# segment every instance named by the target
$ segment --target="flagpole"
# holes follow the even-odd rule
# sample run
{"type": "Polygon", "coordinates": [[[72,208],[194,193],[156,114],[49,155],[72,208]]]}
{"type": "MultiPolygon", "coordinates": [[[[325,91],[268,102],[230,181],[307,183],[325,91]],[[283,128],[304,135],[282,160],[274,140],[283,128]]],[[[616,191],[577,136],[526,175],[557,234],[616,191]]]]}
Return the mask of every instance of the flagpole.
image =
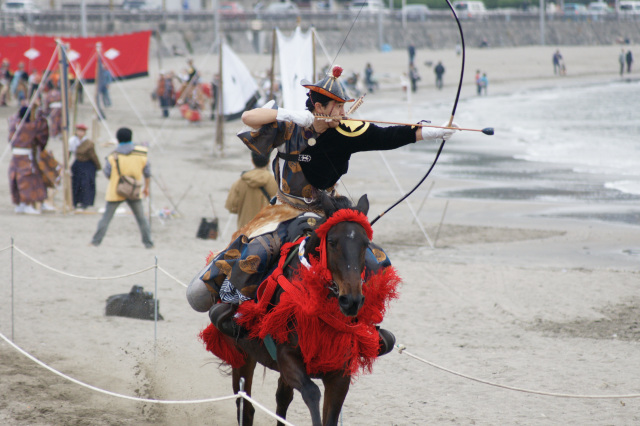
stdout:
{"type": "Polygon", "coordinates": [[[311,81],[313,82],[317,81],[316,68],[316,39],[315,28],[313,27],[311,28],[312,34],[311,32],[312,38],[312,72],[313,72],[311,81]]]}
{"type": "Polygon", "coordinates": [[[216,128],[216,145],[221,155],[222,155],[224,147],[224,136],[223,132],[224,122],[223,106],[224,98],[223,67],[223,58],[222,37],[219,35],[218,40],[219,62],[218,60],[219,72],[219,78],[218,95],[217,104],[218,110],[216,128]]]}
{"type": "Polygon", "coordinates": [[[272,44],[271,70],[270,81],[270,95],[269,100],[274,100],[275,98],[274,88],[275,84],[275,67],[276,45],[276,30],[274,27],[273,31],[272,44]]]}
{"type": "Polygon", "coordinates": [[[60,74],[61,108],[61,131],[63,146],[63,172],[62,179],[64,199],[63,208],[63,213],[68,213],[72,208],[71,181],[69,159],[68,132],[69,128],[68,121],[68,98],[69,94],[68,87],[68,70],[66,53],[64,48],[60,39],[55,39],[58,46],[58,54],[60,74]]]}
{"type": "Polygon", "coordinates": [[[95,85],[95,103],[97,108],[98,116],[99,121],[104,119],[104,115],[100,106],[100,84],[102,63],[101,60],[101,42],[96,42],[96,58],[95,79],[94,77],[95,85]]]}

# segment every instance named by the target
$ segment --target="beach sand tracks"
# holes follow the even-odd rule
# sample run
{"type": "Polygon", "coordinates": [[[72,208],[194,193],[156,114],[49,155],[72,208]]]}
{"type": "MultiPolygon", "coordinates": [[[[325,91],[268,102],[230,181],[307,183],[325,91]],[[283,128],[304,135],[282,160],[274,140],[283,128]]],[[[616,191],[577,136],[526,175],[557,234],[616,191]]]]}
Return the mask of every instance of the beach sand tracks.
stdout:
{"type": "Polygon", "coordinates": [[[595,319],[579,318],[564,322],[559,322],[543,320],[538,320],[528,329],[562,337],[620,340],[629,341],[640,341],[640,298],[632,297],[618,304],[611,304],[597,310],[603,317],[595,319]]]}
{"type": "MultiPolygon", "coordinates": [[[[447,248],[462,245],[496,243],[505,243],[548,238],[565,235],[565,231],[544,230],[517,228],[509,228],[444,224],[438,233],[437,225],[427,226],[426,230],[433,242],[438,235],[436,246],[440,248],[447,248]]],[[[383,247],[400,247],[408,245],[413,246],[422,246],[426,244],[425,238],[416,226],[412,231],[402,230],[392,235],[385,234],[375,241],[383,247]]]]}

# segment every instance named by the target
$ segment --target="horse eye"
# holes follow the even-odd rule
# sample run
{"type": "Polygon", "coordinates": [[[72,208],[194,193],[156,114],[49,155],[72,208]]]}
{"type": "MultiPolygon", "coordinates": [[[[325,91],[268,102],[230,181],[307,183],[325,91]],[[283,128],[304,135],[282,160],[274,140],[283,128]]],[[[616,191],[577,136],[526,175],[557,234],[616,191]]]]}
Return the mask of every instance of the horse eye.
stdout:
{"type": "Polygon", "coordinates": [[[331,238],[328,238],[327,240],[327,244],[328,244],[332,247],[336,247],[337,243],[337,241],[331,238]]]}

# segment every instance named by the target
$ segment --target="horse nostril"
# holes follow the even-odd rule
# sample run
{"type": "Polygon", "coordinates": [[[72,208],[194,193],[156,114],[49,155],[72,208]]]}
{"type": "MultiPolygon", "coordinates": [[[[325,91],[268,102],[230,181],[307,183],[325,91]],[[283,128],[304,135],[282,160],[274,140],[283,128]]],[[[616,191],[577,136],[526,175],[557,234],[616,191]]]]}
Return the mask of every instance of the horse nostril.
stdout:
{"type": "Polygon", "coordinates": [[[351,305],[351,297],[347,295],[342,295],[338,297],[338,301],[341,308],[341,309],[346,310],[348,310],[351,305]]]}

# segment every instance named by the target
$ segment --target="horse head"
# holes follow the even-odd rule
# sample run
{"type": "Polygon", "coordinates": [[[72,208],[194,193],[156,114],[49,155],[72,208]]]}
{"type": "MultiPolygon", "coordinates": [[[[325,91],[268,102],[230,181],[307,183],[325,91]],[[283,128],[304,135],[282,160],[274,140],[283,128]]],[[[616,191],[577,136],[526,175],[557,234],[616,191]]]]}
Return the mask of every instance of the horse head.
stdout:
{"type": "Polygon", "coordinates": [[[318,227],[311,237],[309,243],[310,248],[314,247],[320,255],[320,260],[328,271],[327,278],[330,282],[330,288],[337,297],[339,306],[342,313],[347,316],[353,317],[357,315],[364,303],[365,298],[362,291],[365,263],[365,254],[370,242],[372,231],[366,216],[369,206],[367,195],[362,195],[355,208],[347,197],[337,197],[321,196],[320,201],[326,217],[326,221],[318,227]]]}

